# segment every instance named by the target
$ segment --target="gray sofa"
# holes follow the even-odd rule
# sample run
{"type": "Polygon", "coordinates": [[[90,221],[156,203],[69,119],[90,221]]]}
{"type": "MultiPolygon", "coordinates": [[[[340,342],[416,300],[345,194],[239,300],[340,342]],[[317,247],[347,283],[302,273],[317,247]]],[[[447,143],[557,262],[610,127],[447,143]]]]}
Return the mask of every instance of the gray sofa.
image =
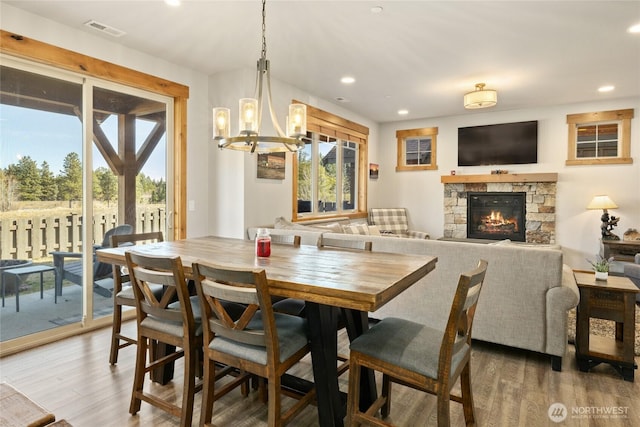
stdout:
{"type": "MultiPolygon", "coordinates": [[[[435,240],[428,240],[368,235],[356,235],[295,229],[272,229],[272,233],[301,235],[303,244],[316,244],[321,235],[339,239],[355,239],[372,241],[372,251],[431,255],[438,257],[436,269],[379,310],[369,315],[374,318],[400,317],[444,328],[450,308],[459,274],[474,267],[478,259],[486,259],[489,264],[485,282],[476,312],[473,329],[473,339],[534,351],[552,356],[552,366],[554,370],[561,370],[561,358],[565,355],[567,347],[567,312],[578,304],[579,294],[572,270],[563,263],[561,250],[517,243],[497,245],[435,240]]],[[[247,236],[251,239],[255,234],[255,228],[249,228],[247,236]]]]}

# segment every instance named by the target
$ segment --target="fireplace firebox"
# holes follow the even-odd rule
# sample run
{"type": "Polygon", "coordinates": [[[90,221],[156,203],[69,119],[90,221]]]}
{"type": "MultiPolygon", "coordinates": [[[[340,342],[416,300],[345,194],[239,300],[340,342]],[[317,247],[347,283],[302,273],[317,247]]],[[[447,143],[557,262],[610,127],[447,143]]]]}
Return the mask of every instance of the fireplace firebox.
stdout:
{"type": "Polygon", "coordinates": [[[526,241],[525,225],[526,193],[522,192],[487,192],[475,193],[469,192],[467,196],[467,237],[472,238],[496,240],[509,239],[515,241],[526,241]]]}

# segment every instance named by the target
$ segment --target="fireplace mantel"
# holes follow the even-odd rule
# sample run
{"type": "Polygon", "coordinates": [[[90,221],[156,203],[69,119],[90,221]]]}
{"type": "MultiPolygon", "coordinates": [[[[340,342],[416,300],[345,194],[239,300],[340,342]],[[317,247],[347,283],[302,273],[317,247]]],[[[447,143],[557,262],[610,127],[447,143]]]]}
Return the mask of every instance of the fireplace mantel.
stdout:
{"type": "Polygon", "coordinates": [[[531,173],[529,174],[495,174],[473,175],[445,175],[441,176],[441,183],[447,184],[464,183],[518,183],[541,182],[557,182],[558,177],[558,173],[531,173]]]}

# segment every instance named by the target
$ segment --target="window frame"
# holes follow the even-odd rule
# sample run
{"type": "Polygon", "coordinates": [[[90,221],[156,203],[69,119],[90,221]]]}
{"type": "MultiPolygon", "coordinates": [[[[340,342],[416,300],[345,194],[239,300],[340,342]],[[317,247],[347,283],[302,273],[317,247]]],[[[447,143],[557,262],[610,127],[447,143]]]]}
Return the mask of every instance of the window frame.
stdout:
{"type": "Polygon", "coordinates": [[[567,159],[565,163],[567,166],[586,165],[613,164],[630,164],[634,162],[630,155],[631,149],[631,120],[634,116],[634,109],[622,109],[616,110],[575,114],[567,115],[568,133],[568,144],[567,159]],[[596,151],[596,157],[582,158],[577,158],[578,140],[578,127],[588,125],[599,125],[609,123],[618,123],[618,155],[615,157],[597,157],[596,151]]]}
{"type": "Polygon", "coordinates": [[[397,148],[397,160],[396,171],[436,170],[438,169],[437,162],[437,143],[438,127],[431,127],[427,128],[423,128],[402,130],[396,130],[397,148]],[[428,164],[422,164],[410,165],[406,163],[406,139],[423,137],[428,135],[431,139],[431,162],[428,164]]]}
{"type": "MultiPolygon", "coordinates": [[[[358,157],[357,162],[358,166],[357,185],[357,206],[356,210],[343,211],[340,205],[337,210],[329,213],[305,213],[302,217],[298,212],[298,159],[296,154],[293,155],[292,180],[292,222],[301,222],[319,219],[329,219],[333,217],[363,218],[367,217],[367,187],[368,165],[368,142],[369,128],[341,117],[293,99],[292,102],[307,105],[307,131],[320,134],[332,138],[336,138],[338,148],[344,141],[358,144],[358,157]]],[[[312,158],[312,164],[317,164],[316,160],[312,158]]]]}

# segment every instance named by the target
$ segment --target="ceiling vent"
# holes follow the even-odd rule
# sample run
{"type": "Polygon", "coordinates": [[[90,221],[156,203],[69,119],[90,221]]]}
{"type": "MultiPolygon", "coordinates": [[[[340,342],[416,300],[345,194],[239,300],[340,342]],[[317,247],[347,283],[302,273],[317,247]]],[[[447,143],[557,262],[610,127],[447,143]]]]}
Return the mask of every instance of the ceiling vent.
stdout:
{"type": "Polygon", "coordinates": [[[126,34],[124,31],[115,28],[101,23],[94,20],[91,20],[83,24],[89,27],[99,31],[107,34],[113,37],[120,37],[126,34]]]}

